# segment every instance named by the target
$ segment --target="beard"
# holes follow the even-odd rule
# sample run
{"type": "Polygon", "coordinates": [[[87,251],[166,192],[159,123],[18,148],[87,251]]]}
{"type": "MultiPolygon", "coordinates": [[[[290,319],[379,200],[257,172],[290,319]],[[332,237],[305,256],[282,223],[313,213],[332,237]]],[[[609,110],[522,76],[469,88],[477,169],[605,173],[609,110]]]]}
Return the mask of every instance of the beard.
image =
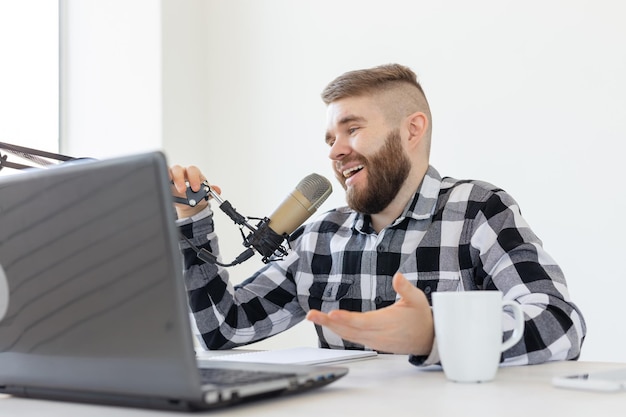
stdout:
{"type": "Polygon", "coordinates": [[[347,188],[343,176],[339,178],[342,185],[346,191],[346,198],[348,206],[358,212],[365,214],[377,214],[387,207],[397,195],[408,176],[411,168],[411,164],[402,147],[399,130],[395,129],[389,132],[382,148],[368,159],[362,156],[358,158],[367,169],[368,181],[366,189],[347,188]]]}

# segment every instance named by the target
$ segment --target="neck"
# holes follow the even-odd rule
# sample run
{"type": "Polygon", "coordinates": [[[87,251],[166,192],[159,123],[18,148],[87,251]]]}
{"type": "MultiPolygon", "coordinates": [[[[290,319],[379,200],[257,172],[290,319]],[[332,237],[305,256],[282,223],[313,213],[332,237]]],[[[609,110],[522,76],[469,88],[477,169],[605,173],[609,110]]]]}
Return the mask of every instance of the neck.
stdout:
{"type": "Polygon", "coordinates": [[[372,228],[378,233],[393,223],[403,212],[408,202],[412,199],[425,176],[428,166],[427,165],[419,169],[413,169],[410,173],[397,195],[387,207],[379,213],[371,215],[372,228]]]}

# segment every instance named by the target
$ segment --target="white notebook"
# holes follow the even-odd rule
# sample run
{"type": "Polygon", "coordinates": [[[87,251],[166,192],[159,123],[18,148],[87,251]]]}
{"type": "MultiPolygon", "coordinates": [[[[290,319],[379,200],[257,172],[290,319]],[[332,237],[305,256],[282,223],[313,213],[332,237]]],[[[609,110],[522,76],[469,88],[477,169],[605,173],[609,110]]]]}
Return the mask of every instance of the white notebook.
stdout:
{"type": "Polygon", "coordinates": [[[222,360],[242,362],[270,363],[275,364],[294,364],[315,365],[372,358],[377,357],[377,352],[373,351],[350,350],[327,349],[311,347],[297,347],[284,349],[257,351],[246,351],[240,352],[231,350],[226,353],[222,351],[218,355],[216,351],[197,351],[197,358],[199,361],[208,360],[222,360]]]}

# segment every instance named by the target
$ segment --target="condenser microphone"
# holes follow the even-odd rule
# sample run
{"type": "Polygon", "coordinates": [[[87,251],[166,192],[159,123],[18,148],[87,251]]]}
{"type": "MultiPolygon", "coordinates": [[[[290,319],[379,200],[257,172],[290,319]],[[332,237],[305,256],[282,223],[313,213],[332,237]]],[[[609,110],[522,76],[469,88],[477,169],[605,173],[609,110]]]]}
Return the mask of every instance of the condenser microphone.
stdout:
{"type": "Polygon", "coordinates": [[[269,217],[263,218],[256,227],[256,231],[252,232],[247,238],[248,243],[263,256],[263,261],[267,262],[270,256],[274,254],[281,255],[286,255],[286,250],[281,243],[296,229],[301,225],[319,208],[332,192],[332,186],[329,180],[320,175],[313,173],[304,178],[269,217]]]}
{"type": "Polygon", "coordinates": [[[262,261],[267,264],[271,259],[277,259],[288,254],[287,249],[283,246],[283,242],[292,232],[306,221],[323,203],[332,192],[332,184],[324,177],[314,173],[305,177],[270,216],[262,219],[256,218],[259,222],[255,227],[248,222],[248,217],[241,215],[229,202],[224,200],[205,182],[198,191],[194,191],[188,186],[185,197],[174,196],[174,202],[194,206],[202,199],[208,199],[211,195],[219,204],[219,208],[237,224],[252,231],[246,236],[242,233],[244,240],[243,244],[248,248],[229,264],[220,263],[216,256],[204,248],[197,248],[191,241],[181,234],[182,237],[196,253],[199,259],[225,267],[239,264],[252,257],[255,251],[263,256],[262,261]]]}

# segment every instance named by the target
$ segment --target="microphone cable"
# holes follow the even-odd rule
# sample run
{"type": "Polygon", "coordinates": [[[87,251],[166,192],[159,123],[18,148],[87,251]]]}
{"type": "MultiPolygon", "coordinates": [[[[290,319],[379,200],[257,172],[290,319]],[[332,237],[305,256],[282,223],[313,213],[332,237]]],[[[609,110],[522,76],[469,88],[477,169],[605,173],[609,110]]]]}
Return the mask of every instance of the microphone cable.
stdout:
{"type": "Polygon", "coordinates": [[[254,255],[254,251],[251,247],[247,249],[239,255],[230,263],[226,264],[219,262],[216,256],[204,248],[199,248],[195,245],[179,230],[179,235],[186,241],[189,246],[196,254],[197,258],[201,260],[206,263],[210,263],[215,264],[219,266],[226,267],[230,267],[242,263],[250,258],[254,255]]]}

